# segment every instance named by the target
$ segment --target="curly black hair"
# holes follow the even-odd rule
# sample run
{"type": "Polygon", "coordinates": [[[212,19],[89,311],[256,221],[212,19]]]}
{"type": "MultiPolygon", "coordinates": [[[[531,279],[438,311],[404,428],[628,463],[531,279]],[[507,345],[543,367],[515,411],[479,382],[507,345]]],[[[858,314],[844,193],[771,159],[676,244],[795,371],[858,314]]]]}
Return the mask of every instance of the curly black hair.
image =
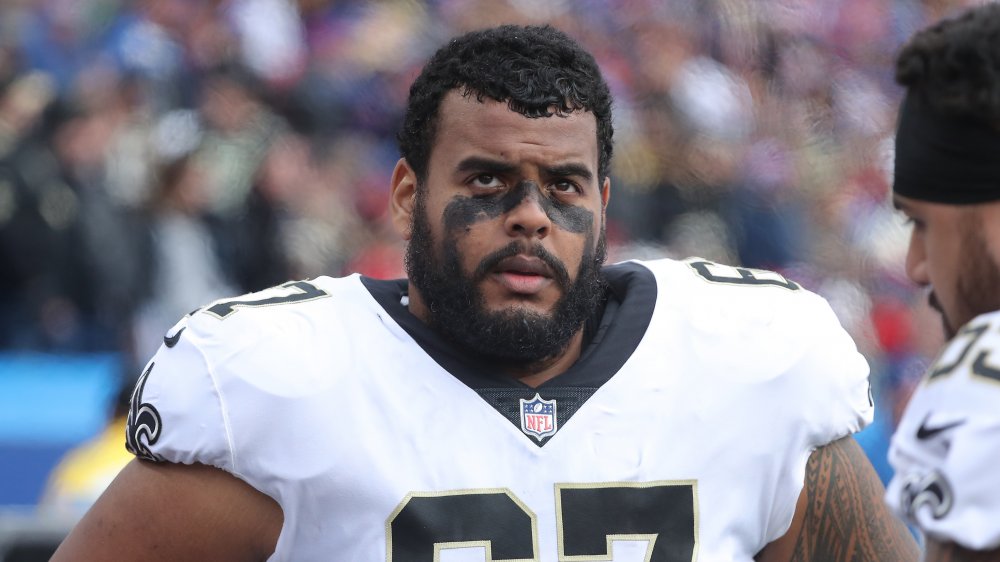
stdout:
{"type": "Polygon", "coordinates": [[[984,119],[1000,129],[1000,4],[992,3],[972,9],[953,19],[946,19],[916,34],[901,50],[896,63],[896,80],[912,94],[918,94],[936,111],[949,115],[984,119]]]}
{"type": "Polygon", "coordinates": [[[504,26],[471,32],[454,39],[437,51],[411,86],[404,123],[397,137],[401,153],[413,169],[420,184],[426,180],[428,162],[437,131],[438,115],[442,100],[448,92],[458,88],[466,96],[474,95],[479,102],[488,98],[506,103],[511,110],[531,118],[568,114],[574,111],[591,111],[596,118],[599,153],[598,171],[601,181],[607,176],[611,158],[613,133],[610,92],[593,56],[564,33],[550,26],[504,26]]]}

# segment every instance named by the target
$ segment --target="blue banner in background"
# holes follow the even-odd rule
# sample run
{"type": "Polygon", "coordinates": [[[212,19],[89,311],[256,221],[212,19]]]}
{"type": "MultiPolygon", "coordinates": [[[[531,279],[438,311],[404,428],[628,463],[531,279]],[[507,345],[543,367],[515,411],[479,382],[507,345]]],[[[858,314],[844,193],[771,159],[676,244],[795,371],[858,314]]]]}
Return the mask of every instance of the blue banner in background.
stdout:
{"type": "Polygon", "coordinates": [[[71,448],[97,434],[110,419],[113,404],[122,380],[121,362],[119,354],[56,355],[33,353],[0,353],[0,505],[31,505],[37,503],[49,472],[62,455],[71,448]]]}

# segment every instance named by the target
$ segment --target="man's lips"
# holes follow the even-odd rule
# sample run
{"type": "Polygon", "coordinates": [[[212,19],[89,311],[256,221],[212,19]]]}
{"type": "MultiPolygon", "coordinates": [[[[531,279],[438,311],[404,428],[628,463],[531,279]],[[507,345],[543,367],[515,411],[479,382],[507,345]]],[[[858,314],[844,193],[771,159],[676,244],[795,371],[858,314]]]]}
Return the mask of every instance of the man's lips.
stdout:
{"type": "Polygon", "coordinates": [[[551,269],[541,258],[521,255],[517,255],[501,260],[495,269],[500,272],[505,273],[514,273],[528,275],[535,275],[548,278],[552,277],[551,269]]]}
{"type": "Polygon", "coordinates": [[[551,268],[542,260],[536,257],[518,255],[502,260],[494,270],[495,278],[509,291],[521,294],[537,294],[551,282],[553,276],[551,268]]]}

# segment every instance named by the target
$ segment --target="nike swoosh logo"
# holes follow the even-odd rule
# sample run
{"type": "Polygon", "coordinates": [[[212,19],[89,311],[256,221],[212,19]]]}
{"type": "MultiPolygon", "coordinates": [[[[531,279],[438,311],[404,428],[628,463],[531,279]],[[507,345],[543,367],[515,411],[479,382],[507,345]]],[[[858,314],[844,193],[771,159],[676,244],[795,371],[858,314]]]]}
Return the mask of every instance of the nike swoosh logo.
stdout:
{"type": "Polygon", "coordinates": [[[164,336],[163,340],[165,345],[169,348],[173,348],[177,344],[179,340],[181,335],[186,328],[187,327],[183,327],[171,336],[164,336]]]}
{"type": "Polygon", "coordinates": [[[961,420],[939,426],[929,427],[927,423],[930,417],[929,413],[923,421],[917,431],[916,436],[918,440],[925,440],[943,432],[964,424],[967,420],[961,420]]]}

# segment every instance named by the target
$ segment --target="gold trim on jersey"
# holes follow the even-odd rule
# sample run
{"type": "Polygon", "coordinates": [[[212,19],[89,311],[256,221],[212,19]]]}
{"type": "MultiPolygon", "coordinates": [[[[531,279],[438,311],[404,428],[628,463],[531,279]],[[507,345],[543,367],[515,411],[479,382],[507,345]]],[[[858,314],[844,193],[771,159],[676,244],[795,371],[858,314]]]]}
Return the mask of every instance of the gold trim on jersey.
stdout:
{"type": "Polygon", "coordinates": [[[467,489],[427,492],[409,492],[388,517],[385,524],[386,548],[386,562],[393,562],[393,555],[391,526],[393,522],[413,498],[445,497],[467,495],[487,495],[504,494],[530,518],[531,524],[532,546],[533,558],[523,559],[508,559],[494,560],[492,556],[492,545],[490,540],[449,542],[434,543],[434,553],[433,562],[440,562],[440,554],[442,550],[457,548],[464,548],[486,546],[486,562],[539,562],[538,524],[536,514],[519,498],[509,488],[483,488],[479,489],[467,489]]]}
{"type": "Polygon", "coordinates": [[[290,281],[278,286],[271,287],[264,290],[239,297],[219,299],[202,308],[197,312],[203,312],[220,320],[224,320],[239,310],[245,308],[260,308],[313,301],[331,296],[328,292],[307,281],[290,281]],[[216,309],[224,311],[220,314],[216,309]]]}
{"type": "Polygon", "coordinates": [[[699,258],[691,258],[683,262],[703,281],[714,284],[746,286],[772,286],[796,292],[802,288],[799,284],[774,271],[751,268],[740,267],[722,264],[699,258]]]}

